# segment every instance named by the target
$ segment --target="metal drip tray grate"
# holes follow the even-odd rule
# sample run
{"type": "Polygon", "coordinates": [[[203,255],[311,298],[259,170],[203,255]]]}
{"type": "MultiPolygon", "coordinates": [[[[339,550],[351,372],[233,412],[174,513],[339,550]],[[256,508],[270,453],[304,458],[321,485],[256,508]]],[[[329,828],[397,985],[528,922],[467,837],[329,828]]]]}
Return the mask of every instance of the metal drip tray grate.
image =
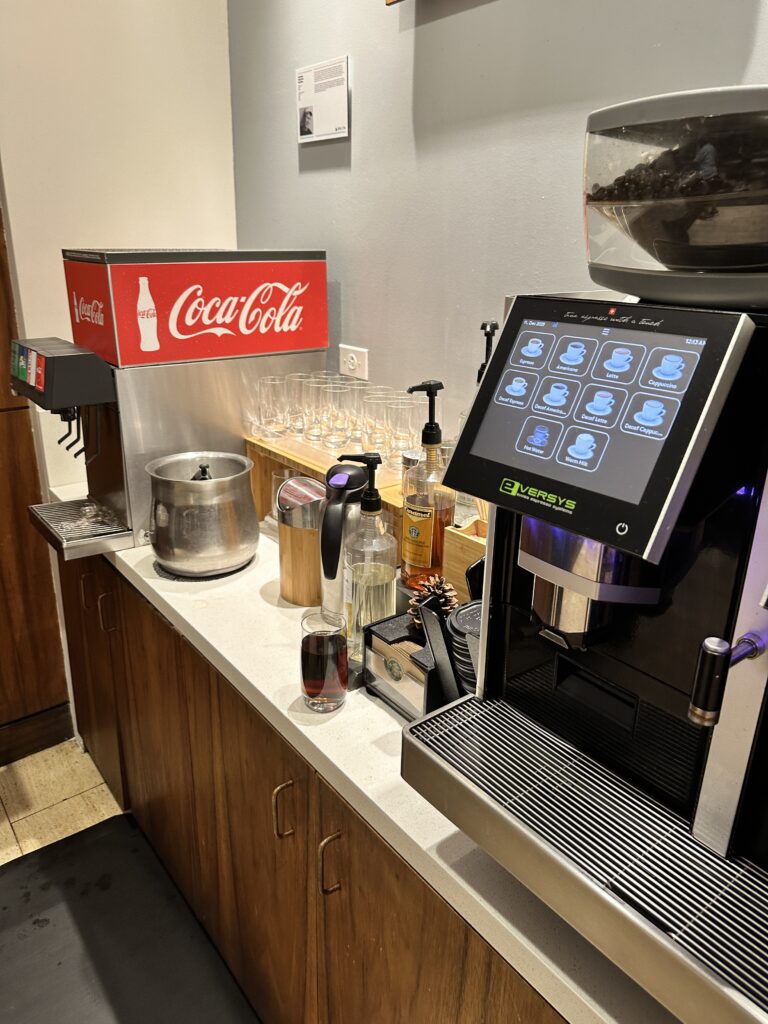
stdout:
{"type": "Polygon", "coordinates": [[[111,551],[124,549],[133,545],[133,533],[112,510],[89,497],[70,501],[34,505],[29,508],[31,521],[53,547],[62,553],[65,560],[111,551]]]}
{"type": "MultiPolygon", "coordinates": [[[[768,874],[743,859],[725,861],[693,839],[687,822],[501,700],[465,699],[406,728],[403,755],[403,776],[492,853],[598,946],[596,926],[548,900],[544,881],[518,873],[514,850],[516,835],[504,829],[504,817],[514,817],[563,856],[588,877],[607,899],[609,911],[623,903],[621,928],[626,929],[639,913],[664,934],[639,926],[635,956],[642,959],[641,944],[651,941],[677,954],[681,986],[685,975],[710,975],[704,986],[696,979],[704,997],[701,1020],[719,1020],[705,998],[716,988],[735,1013],[728,1020],[765,1020],[768,1009],[768,874]],[[465,779],[498,807],[489,815],[487,800],[469,795],[465,779]],[[446,767],[419,758],[418,747],[428,749],[446,767]],[[758,1005],[751,1007],[731,991],[730,986],[758,1005]]],[[[674,1011],[678,992],[667,998],[640,978],[635,962],[621,963],[610,947],[603,951],[674,1011]]],[[[690,991],[682,1004],[691,1009],[690,991]]],[[[604,945],[605,918],[601,926],[604,945]]]]}

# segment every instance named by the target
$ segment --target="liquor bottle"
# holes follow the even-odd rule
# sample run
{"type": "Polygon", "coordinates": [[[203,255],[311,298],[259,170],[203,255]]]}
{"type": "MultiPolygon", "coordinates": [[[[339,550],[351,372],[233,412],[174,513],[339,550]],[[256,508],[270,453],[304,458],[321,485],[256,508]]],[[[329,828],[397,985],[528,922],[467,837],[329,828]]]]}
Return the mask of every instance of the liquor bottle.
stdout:
{"type": "Polygon", "coordinates": [[[160,346],[157,333],[157,313],[154,300],[149,289],[147,276],[141,276],[139,280],[139,292],[137,306],[137,319],[140,335],[140,349],[146,352],[159,350],[160,346]]]}
{"type": "Polygon", "coordinates": [[[369,476],[367,488],[362,494],[360,519],[354,532],[345,541],[344,566],[344,601],[348,624],[349,657],[362,662],[365,626],[396,614],[397,543],[383,519],[381,498],[375,484],[376,467],[383,463],[378,451],[358,455],[342,455],[339,461],[351,461],[363,463],[367,467],[369,476]]]}
{"type": "Polygon", "coordinates": [[[421,581],[433,575],[443,575],[444,529],[453,523],[456,498],[455,492],[442,484],[443,470],[440,452],[442,441],[441,429],[435,418],[435,402],[438,391],[444,389],[441,381],[429,380],[407,389],[409,393],[426,392],[429,403],[429,417],[423,428],[421,437],[424,456],[417,464],[404,473],[403,482],[404,506],[403,511],[401,580],[410,589],[418,589],[421,581]]]}

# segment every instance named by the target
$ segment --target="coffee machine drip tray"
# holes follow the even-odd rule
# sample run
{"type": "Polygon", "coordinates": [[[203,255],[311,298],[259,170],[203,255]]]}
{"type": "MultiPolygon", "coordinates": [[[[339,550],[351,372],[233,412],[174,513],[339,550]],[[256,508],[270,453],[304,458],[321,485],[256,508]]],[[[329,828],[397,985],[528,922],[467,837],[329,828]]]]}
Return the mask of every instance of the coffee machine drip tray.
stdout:
{"type": "Polygon", "coordinates": [[[745,860],[724,860],[695,841],[685,820],[660,805],[568,743],[526,717],[505,701],[467,697],[404,728],[401,775],[419,792],[609,958],[676,1015],[689,1022],[768,1022],[768,875],[745,860]]]}
{"type": "Polygon", "coordinates": [[[68,501],[47,503],[29,506],[30,521],[54,549],[60,552],[65,561],[135,546],[132,531],[111,509],[89,497],[68,501]]]}

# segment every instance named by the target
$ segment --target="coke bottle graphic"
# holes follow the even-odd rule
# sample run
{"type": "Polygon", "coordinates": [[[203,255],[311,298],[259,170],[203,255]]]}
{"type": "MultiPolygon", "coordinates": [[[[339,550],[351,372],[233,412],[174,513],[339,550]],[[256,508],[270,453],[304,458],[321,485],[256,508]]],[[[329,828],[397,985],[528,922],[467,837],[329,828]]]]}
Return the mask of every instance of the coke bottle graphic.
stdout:
{"type": "Polygon", "coordinates": [[[140,349],[146,352],[159,350],[160,346],[157,333],[157,313],[154,300],[149,289],[148,278],[144,276],[139,278],[139,290],[137,306],[137,319],[140,335],[140,349]]]}

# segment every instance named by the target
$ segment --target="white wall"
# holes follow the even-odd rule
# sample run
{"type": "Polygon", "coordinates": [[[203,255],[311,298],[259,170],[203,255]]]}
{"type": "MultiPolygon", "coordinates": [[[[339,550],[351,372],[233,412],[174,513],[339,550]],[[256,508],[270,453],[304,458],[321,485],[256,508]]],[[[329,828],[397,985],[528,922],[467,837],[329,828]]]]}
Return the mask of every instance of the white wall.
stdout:
{"type": "Polygon", "coordinates": [[[684,89],[768,79],[768,20],[758,0],[571,0],[411,0],[387,9],[383,0],[230,0],[229,11],[239,245],[246,246],[326,247],[332,290],[332,338],[371,347],[371,377],[386,383],[411,383],[425,376],[442,376],[448,386],[446,409],[452,420],[470,396],[481,353],[480,321],[492,315],[501,320],[504,293],[588,287],[581,208],[583,134],[587,112],[626,98],[684,89]],[[352,67],[352,139],[297,147],[294,108],[294,68],[349,53],[352,67]]]}
{"type": "MultiPolygon", "coordinates": [[[[60,251],[64,247],[233,247],[236,241],[226,0],[0,0],[0,164],[24,331],[28,337],[55,335],[72,338],[60,251]]],[[[53,486],[83,478],[83,468],[49,441],[63,430],[58,420],[44,413],[39,422],[45,433],[48,475],[53,486]]]]}

